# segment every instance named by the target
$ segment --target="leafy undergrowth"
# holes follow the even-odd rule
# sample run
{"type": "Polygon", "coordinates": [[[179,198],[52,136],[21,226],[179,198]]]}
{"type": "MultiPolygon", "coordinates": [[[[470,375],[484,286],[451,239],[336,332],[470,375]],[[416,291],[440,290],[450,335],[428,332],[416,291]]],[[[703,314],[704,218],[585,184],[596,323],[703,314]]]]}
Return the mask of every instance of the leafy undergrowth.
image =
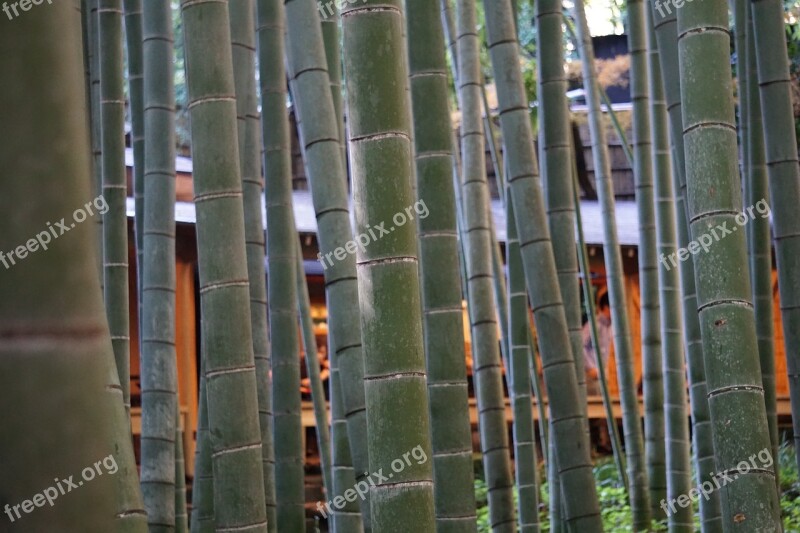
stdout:
{"type": "MultiPolygon", "coordinates": [[[[597,488],[604,528],[608,532],[632,532],[631,514],[626,495],[613,460],[609,457],[598,459],[593,469],[597,488]]],[[[785,533],[800,533],[800,484],[798,477],[795,448],[788,441],[779,447],[778,460],[781,491],[781,507],[785,533]]],[[[478,531],[482,533],[490,533],[488,501],[488,489],[479,472],[476,476],[475,486],[478,520],[478,531]]],[[[548,484],[543,479],[544,473],[540,471],[539,475],[542,485],[540,493],[541,497],[539,509],[541,532],[550,532],[548,484]]],[[[666,522],[653,520],[651,528],[653,532],[667,531],[666,522]]],[[[698,509],[698,503],[694,502],[695,531],[700,531],[698,509]]],[[[515,507],[517,502],[516,488],[514,494],[515,507]]]]}

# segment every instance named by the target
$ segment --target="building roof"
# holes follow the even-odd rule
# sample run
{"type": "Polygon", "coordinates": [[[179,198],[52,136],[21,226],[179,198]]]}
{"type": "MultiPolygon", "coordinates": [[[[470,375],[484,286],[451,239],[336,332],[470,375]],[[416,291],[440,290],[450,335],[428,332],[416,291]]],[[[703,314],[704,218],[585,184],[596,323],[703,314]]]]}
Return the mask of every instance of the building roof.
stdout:
{"type": "MultiPolygon", "coordinates": [[[[618,200],[615,205],[618,237],[621,245],[638,246],[638,216],[635,202],[618,200]]],[[[308,234],[316,234],[317,226],[310,191],[293,191],[295,221],[298,232],[308,234]]],[[[580,202],[584,233],[587,244],[603,244],[602,215],[600,206],[597,201],[585,201],[580,202]]],[[[504,243],[506,239],[506,221],[505,210],[500,200],[494,199],[492,203],[492,212],[498,240],[504,243]]],[[[188,224],[195,224],[196,220],[194,203],[189,202],[176,202],[175,209],[175,218],[177,223],[188,224]]],[[[134,198],[127,198],[127,215],[133,219],[134,213],[134,198]]],[[[266,220],[264,201],[262,196],[262,207],[263,219],[266,220]]]]}

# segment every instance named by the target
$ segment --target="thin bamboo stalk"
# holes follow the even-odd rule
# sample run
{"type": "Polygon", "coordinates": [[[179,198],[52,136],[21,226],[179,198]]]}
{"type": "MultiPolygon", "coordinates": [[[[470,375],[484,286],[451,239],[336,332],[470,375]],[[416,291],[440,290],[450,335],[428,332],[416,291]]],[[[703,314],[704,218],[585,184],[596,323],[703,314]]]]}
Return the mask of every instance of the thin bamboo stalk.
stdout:
{"type": "Polygon", "coordinates": [[[471,431],[469,412],[462,316],[462,294],[453,174],[454,166],[443,31],[437,15],[437,5],[429,0],[408,0],[407,5],[407,18],[409,70],[413,109],[416,173],[417,179],[417,198],[426,205],[437,206],[432,215],[418,221],[418,228],[422,289],[423,323],[432,435],[436,524],[439,531],[475,531],[476,525],[471,431]]]}
{"type": "Polygon", "coordinates": [[[624,275],[620,248],[617,236],[613,185],[607,149],[605,130],[600,109],[599,91],[594,70],[594,52],[582,0],[575,3],[576,30],[581,54],[584,83],[589,107],[589,121],[595,172],[596,187],[603,214],[604,254],[608,286],[620,398],[623,414],[623,429],[627,461],[630,500],[634,527],[640,529],[650,527],[650,502],[647,473],[642,438],[642,432],[633,367],[632,339],[628,317],[624,275]]]}
{"type": "Polygon", "coordinates": [[[175,343],[175,290],[176,282],[175,249],[175,112],[172,10],[169,2],[146,2],[142,17],[144,92],[144,166],[143,173],[145,197],[142,230],[143,259],[142,268],[142,309],[140,365],[142,409],[142,434],[141,438],[142,490],[148,517],[148,527],[154,531],[173,531],[175,527],[176,455],[176,432],[178,427],[177,370],[175,343]]]}
{"type": "Polygon", "coordinates": [[[103,216],[103,254],[104,298],[120,384],[126,412],[130,413],[130,388],[128,278],[128,247],[127,243],[126,180],[124,126],[124,114],[125,106],[123,68],[122,0],[98,0],[98,21],[100,57],[100,91],[102,194],[108,207],[103,216]]]}
{"type": "Polygon", "coordinates": [[[494,271],[491,227],[489,217],[490,200],[486,175],[484,134],[481,119],[481,101],[482,79],[479,62],[480,47],[476,27],[476,10],[474,0],[457,0],[457,39],[459,63],[458,91],[461,110],[460,138],[463,163],[461,183],[465,234],[465,252],[473,358],[473,372],[478,405],[481,446],[488,493],[490,526],[497,531],[513,531],[515,524],[512,490],[513,486],[509,454],[509,446],[504,411],[501,356],[498,347],[496,302],[492,300],[494,271]]]}
{"type": "MultiPolygon", "coordinates": [[[[686,374],[682,335],[681,301],[679,271],[664,261],[659,261],[659,281],[664,399],[663,408],[665,427],[667,482],[667,497],[670,501],[688,493],[691,488],[691,459],[687,419],[686,374]]],[[[661,73],[659,52],[652,22],[652,5],[648,2],[646,11],[650,105],[652,120],[651,125],[652,149],[651,153],[656,191],[655,203],[658,247],[659,257],[668,257],[677,251],[677,238],[675,222],[675,203],[669,147],[668,116],[661,73]]],[[[693,532],[692,510],[688,507],[679,506],[673,513],[670,508],[668,522],[671,532],[693,532]]],[[[667,506],[663,500],[655,503],[667,513],[667,506]]]]}
{"type": "MultiPolygon", "coordinates": [[[[694,462],[700,482],[713,482],[711,473],[715,471],[714,455],[707,392],[706,375],[698,314],[694,269],[694,261],[691,257],[677,265],[679,269],[683,304],[684,351],[686,355],[688,369],[694,462]]],[[[680,84],[677,50],[676,14],[671,11],[665,15],[656,5],[652,17],[657,40],[662,77],[664,83],[671,137],[673,178],[678,236],[678,245],[686,249],[690,240],[685,194],[685,160],[683,147],[680,84]]],[[[702,531],[721,531],[722,526],[719,493],[715,491],[699,502],[702,531]]]]}
{"type": "Polygon", "coordinates": [[[333,491],[331,468],[331,453],[330,432],[328,426],[327,408],[324,389],[320,375],[320,366],[317,351],[317,347],[310,304],[310,300],[300,244],[298,239],[296,252],[297,278],[298,310],[307,374],[309,379],[315,420],[315,429],[325,492],[330,495],[333,491]]]}
{"type": "MultiPolygon", "coordinates": [[[[320,250],[319,258],[324,268],[330,332],[333,341],[330,357],[339,370],[343,407],[342,412],[346,414],[348,436],[356,481],[365,480],[370,467],[367,433],[367,418],[364,385],[364,351],[357,310],[359,299],[355,257],[349,253],[341,260],[333,255],[338,248],[344,249],[353,238],[350,222],[345,165],[341,160],[340,121],[331,95],[328,62],[315,2],[311,0],[291,0],[285,4],[288,28],[286,46],[287,67],[294,100],[303,156],[310,181],[312,199],[317,219],[320,250]]],[[[359,502],[365,529],[371,529],[369,496],[359,502]]]]}
{"type": "MultiPolygon", "coordinates": [[[[355,484],[355,475],[347,428],[346,416],[342,402],[342,388],[338,370],[338,358],[330,356],[335,352],[329,349],[332,375],[336,368],[336,385],[335,394],[333,378],[330,383],[332,420],[331,427],[332,437],[337,444],[332,449],[333,476],[332,495],[341,495],[355,484]]],[[[333,107],[338,128],[338,140],[341,150],[341,164],[346,166],[347,158],[341,79],[342,64],[341,59],[339,27],[340,17],[339,9],[334,1],[331,15],[321,21],[321,25],[333,107]]],[[[345,501],[344,506],[340,509],[335,506],[332,510],[332,525],[335,531],[356,532],[364,529],[359,503],[345,501]]],[[[363,505],[368,517],[368,505],[363,505]]]]}
{"type": "MultiPolygon", "coordinates": [[[[798,163],[797,142],[792,110],[788,55],[786,45],[782,2],[765,0],[750,3],[754,30],[757,71],[763,124],[768,125],[764,130],[766,160],[772,206],[773,226],[783,329],[796,448],[800,443],[800,287],[798,283],[800,268],[800,215],[796,207],[800,201],[800,170],[798,163]]],[[[756,203],[760,198],[752,198],[756,203]]]]}
{"type": "Polygon", "coordinates": [[[580,405],[580,394],[569,337],[566,317],[560,293],[553,250],[546,222],[543,197],[538,172],[527,102],[523,87],[515,25],[508,0],[484,1],[488,44],[498,88],[500,115],[507,160],[508,176],[530,301],[533,307],[550,407],[552,429],[550,436],[555,455],[550,458],[557,465],[564,495],[565,520],[569,526],[582,531],[596,531],[602,528],[591,466],[585,414],[580,405]]]}
{"type": "MultiPolygon", "coordinates": [[[[780,441],[777,421],[773,301],[772,276],[772,250],[769,217],[758,216],[753,218],[747,226],[747,233],[752,294],[756,323],[756,330],[762,381],[764,388],[766,408],[772,446],[772,458],[777,457],[780,441]]],[[[745,41],[747,45],[745,67],[746,74],[740,78],[744,81],[748,104],[745,109],[747,128],[745,140],[746,156],[743,177],[747,199],[745,208],[761,202],[769,204],[770,194],[765,155],[764,129],[756,70],[757,64],[754,33],[752,27],[752,13],[745,2],[747,33],[745,41]]],[[[776,463],[776,477],[780,474],[776,463]]]]}

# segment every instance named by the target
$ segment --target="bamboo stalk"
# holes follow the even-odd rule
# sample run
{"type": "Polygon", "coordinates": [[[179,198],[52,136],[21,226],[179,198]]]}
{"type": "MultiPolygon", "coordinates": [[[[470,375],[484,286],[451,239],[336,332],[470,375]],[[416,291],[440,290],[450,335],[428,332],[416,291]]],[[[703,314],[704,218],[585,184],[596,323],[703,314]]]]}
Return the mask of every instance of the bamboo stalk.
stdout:
{"type": "MultiPolygon", "coordinates": [[[[361,4],[348,4],[342,10],[342,28],[351,161],[356,229],[358,235],[368,232],[370,225],[392,220],[395,230],[357,250],[359,303],[361,314],[370,468],[374,471],[417,449],[428,458],[432,453],[422,330],[416,231],[412,223],[398,223],[396,213],[406,214],[413,201],[412,136],[407,89],[408,72],[404,42],[404,11],[400,1],[369,0],[361,4]]],[[[431,532],[435,529],[432,461],[419,459],[399,472],[393,467],[393,480],[376,482],[370,493],[372,528],[376,531],[410,531],[431,532]]]]}
{"type": "Polygon", "coordinates": [[[267,531],[257,384],[253,349],[243,205],[236,130],[236,108],[228,6],[223,3],[182,0],[181,5],[185,36],[185,47],[192,135],[194,192],[197,215],[198,249],[203,338],[205,342],[208,415],[214,476],[214,517],[216,529],[248,527],[251,531],[267,531]]]}
{"type": "MultiPolygon", "coordinates": [[[[667,481],[667,498],[672,501],[691,490],[691,459],[687,418],[686,375],[683,347],[681,316],[682,315],[679,272],[664,261],[659,261],[659,282],[662,350],[664,385],[664,405],[667,481]]],[[[656,218],[659,257],[667,257],[676,252],[675,200],[669,149],[668,116],[660,65],[660,56],[652,21],[653,9],[651,4],[647,2],[646,17],[649,59],[648,64],[651,117],[652,158],[656,191],[656,218]]],[[[694,528],[691,509],[687,507],[679,507],[667,517],[670,530],[678,532],[691,532],[694,528]]],[[[663,502],[655,502],[666,511],[667,506],[663,502]]]]}
{"type": "MultiPolygon", "coordinates": [[[[693,257],[678,263],[683,303],[684,347],[688,369],[694,462],[700,482],[713,482],[711,473],[715,471],[715,464],[707,393],[706,374],[698,313],[693,257]]],[[[676,13],[669,11],[666,15],[656,5],[653,14],[653,23],[656,35],[669,119],[672,150],[673,181],[679,246],[686,249],[690,240],[685,194],[685,164],[681,110],[680,79],[677,51],[676,13]]],[[[721,531],[722,526],[719,493],[715,491],[699,501],[701,524],[704,531],[721,531]]]]}
{"type": "Polygon", "coordinates": [[[506,168],[520,241],[527,286],[539,338],[552,424],[551,443],[556,452],[550,461],[558,467],[564,494],[569,496],[564,501],[565,520],[569,526],[582,531],[596,531],[602,528],[591,468],[585,413],[580,404],[580,395],[563,303],[561,299],[552,245],[547,228],[542,190],[539,180],[527,103],[522,81],[515,25],[508,0],[484,1],[487,37],[495,78],[499,84],[499,105],[504,142],[508,156],[506,168]],[[567,448],[566,441],[574,444],[567,448]]]}
{"type": "Polygon", "coordinates": [[[176,432],[178,427],[177,368],[175,345],[175,220],[174,215],[175,193],[175,114],[173,41],[171,4],[164,2],[146,2],[142,16],[144,92],[144,191],[145,197],[142,230],[143,259],[142,270],[141,376],[142,418],[141,452],[142,470],[142,489],[148,516],[148,527],[154,531],[173,531],[175,527],[176,455],[176,432]]]}
{"type": "MultiPolygon", "coordinates": [[[[312,198],[317,219],[320,250],[319,258],[324,268],[330,332],[333,342],[330,354],[332,362],[339,369],[343,407],[342,412],[346,415],[348,436],[356,481],[365,480],[370,467],[367,433],[367,418],[364,385],[364,352],[361,329],[356,311],[359,299],[355,257],[349,253],[341,260],[333,256],[337,248],[344,248],[353,238],[350,222],[345,165],[341,160],[340,121],[331,94],[327,58],[315,2],[311,0],[291,0],[285,4],[288,28],[286,46],[286,59],[291,88],[296,106],[302,153],[310,181],[312,198]]],[[[371,529],[369,496],[359,502],[365,529],[371,529]]]]}
{"type": "Polygon", "coordinates": [[[635,528],[647,528],[650,523],[650,507],[647,475],[637,394],[633,368],[633,353],[622,261],[615,220],[614,191],[607,149],[605,132],[600,109],[599,91],[594,70],[594,52],[582,0],[577,1],[574,8],[577,33],[581,54],[583,75],[589,109],[589,122],[592,141],[596,186],[603,215],[603,227],[604,241],[603,250],[606,266],[611,314],[620,398],[623,414],[623,429],[627,461],[630,500],[635,528]]]}
{"type": "Polygon", "coordinates": [[[0,21],[0,70],[14,82],[0,84],[0,122],[15,131],[0,143],[0,164],[4,178],[0,186],[0,206],[7,215],[0,240],[3,268],[0,285],[0,401],[4,408],[0,453],[3,458],[4,502],[22,502],[50,483],[70,490],[60,478],[73,473],[75,483],[83,479],[81,488],[49,509],[27,514],[9,509],[10,530],[31,531],[73,530],[145,532],[146,520],[139,491],[129,423],[115,366],[96,268],[96,241],[87,210],[94,192],[90,182],[88,133],[85,110],[86,98],[79,27],[74,2],[59,2],[35,8],[13,21],[0,21]],[[63,217],[77,222],[68,232],[50,241],[47,221],[63,217]],[[78,208],[87,218],[81,222],[78,208]],[[57,91],[51,80],[58,80],[57,91]]]}
{"type": "Polygon", "coordinates": [[[331,468],[331,453],[330,432],[328,426],[327,408],[325,394],[320,374],[320,367],[315,336],[308,289],[300,243],[298,239],[297,244],[296,259],[297,269],[296,274],[297,278],[298,312],[306,364],[307,374],[309,379],[315,420],[315,428],[322,472],[324,489],[326,494],[331,494],[333,490],[331,468]]]}
{"type": "MultiPolygon", "coordinates": [[[[735,529],[744,517],[750,530],[778,528],[779,510],[774,471],[756,467],[747,472],[737,469],[742,461],[770,446],[758,357],[748,269],[740,267],[746,260],[745,240],[743,234],[732,234],[695,257],[695,273],[698,309],[704,353],[716,467],[719,472],[737,472],[738,479],[721,492],[723,529],[735,529]]],[[[711,230],[734,225],[741,203],[730,70],[726,63],[729,55],[728,10],[724,0],[709,0],[700,8],[689,3],[677,12],[677,24],[687,190],[689,222],[693,239],[711,235],[711,230]]]]}
{"type": "Polygon", "coordinates": [[[410,0],[407,4],[406,26],[408,35],[409,70],[413,109],[416,173],[417,179],[417,198],[426,205],[437,207],[432,215],[418,221],[418,227],[422,289],[423,323],[432,434],[435,510],[437,530],[474,532],[476,523],[471,429],[470,425],[462,316],[462,294],[453,174],[454,166],[443,31],[439,22],[436,4],[428,0],[410,0]]]}
{"type": "MultiPolygon", "coordinates": [[[[764,125],[765,152],[770,194],[772,202],[773,227],[785,349],[796,446],[800,445],[800,287],[797,282],[800,265],[800,216],[796,207],[800,198],[800,170],[798,166],[797,142],[790,93],[791,80],[789,74],[782,3],[771,0],[750,3],[754,30],[757,70],[762,117],[764,125]]],[[[760,198],[751,198],[757,202],[760,198]]]]}

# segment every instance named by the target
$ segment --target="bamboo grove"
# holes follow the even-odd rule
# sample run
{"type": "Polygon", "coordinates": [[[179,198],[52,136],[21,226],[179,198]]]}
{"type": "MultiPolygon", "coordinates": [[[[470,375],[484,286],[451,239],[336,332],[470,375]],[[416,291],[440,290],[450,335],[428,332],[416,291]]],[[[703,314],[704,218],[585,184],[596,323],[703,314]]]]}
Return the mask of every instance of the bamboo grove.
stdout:
{"type": "Polygon", "coordinates": [[[624,530],[609,524],[597,472],[604,460],[617,477],[630,531],[713,532],[783,531],[779,456],[789,435],[800,445],[800,186],[797,135],[797,76],[785,27],[793,21],[781,0],[626,1],[620,15],[628,51],[629,135],[610,102],[585,2],[501,0],[23,0],[2,5],[0,20],[0,263],[0,523],[0,531],[234,532],[591,532],[624,530]],[[185,426],[180,355],[181,278],[175,263],[186,237],[177,222],[179,130],[187,119],[190,148],[197,342],[195,427],[185,426]],[[611,149],[616,141],[629,167],[635,205],[622,211],[611,149]],[[620,238],[620,212],[635,213],[635,251],[620,238]],[[314,302],[325,299],[325,359],[319,352],[314,302]],[[587,248],[585,207],[594,208],[598,247],[587,248]],[[307,198],[314,230],[301,235],[301,198],[307,198]],[[598,457],[596,440],[606,434],[613,459],[598,457]],[[310,472],[319,472],[319,495],[309,488],[310,472]],[[570,101],[569,87],[581,89],[583,104],[570,101]],[[788,381],[787,401],[781,403],[777,382],[788,381]],[[309,192],[295,187],[299,164],[309,192]],[[612,350],[617,397],[610,395],[612,350]],[[775,363],[785,353],[785,377],[775,363]]]}

